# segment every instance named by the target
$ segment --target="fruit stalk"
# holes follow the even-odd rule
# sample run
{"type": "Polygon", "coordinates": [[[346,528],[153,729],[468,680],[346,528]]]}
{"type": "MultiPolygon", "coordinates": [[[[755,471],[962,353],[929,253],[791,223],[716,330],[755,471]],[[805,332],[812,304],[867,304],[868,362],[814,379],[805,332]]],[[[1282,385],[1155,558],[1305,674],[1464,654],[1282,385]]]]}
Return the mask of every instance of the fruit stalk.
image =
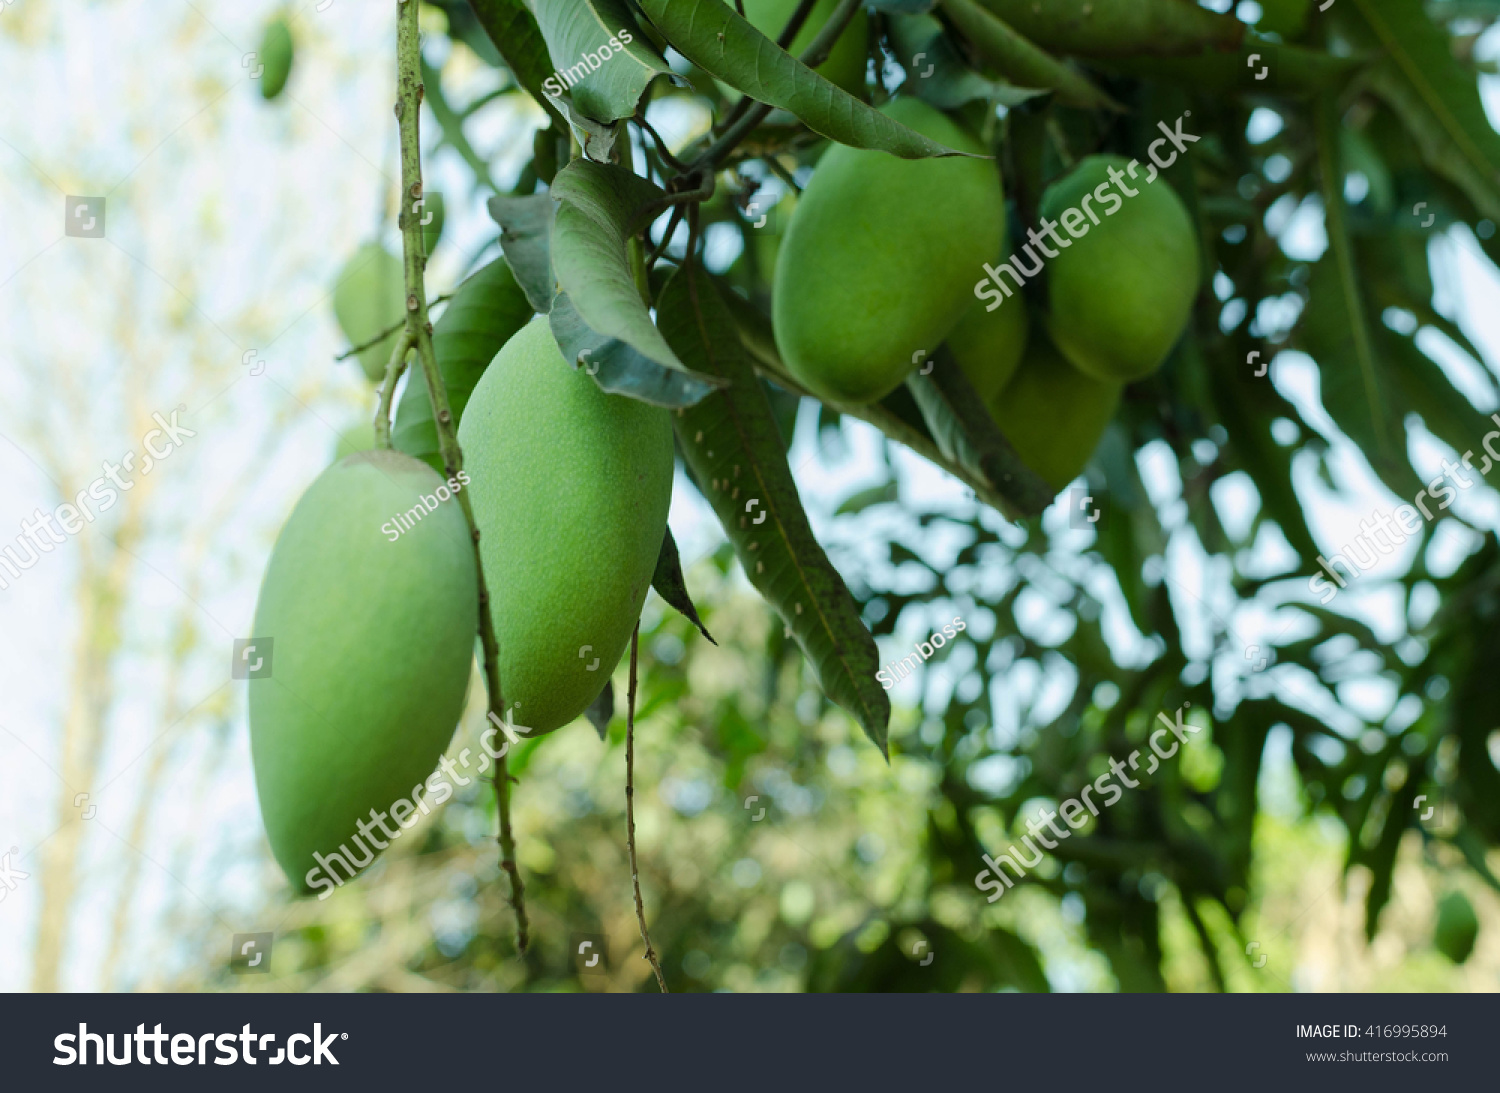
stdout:
{"type": "Polygon", "coordinates": [[[380,393],[374,425],[375,444],[377,448],[388,449],[392,447],[390,436],[391,430],[391,410],[394,391],[401,376],[405,372],[407,355],[413,346],[410,331],[403,330],[393,347],[380,393]]]}
{"type": "Polygon", "coordinates": [[[639,623],[631,635],[627,707],[626,758],[627,768],[626,796],[627,812],[627,844],[637,918],[645,947],[645,957],[651,965],[662,993],[669,993],[659,961],[651,941],[646,921],[638,874],[633,801],[634,797],[634,760],[633,725],[637,685],[639,623]]]}
{"type": "MultiPolygon", "coordinates": [[[[422,196],[419,123],[423,86],[419,77],[420,49],[417,0],[398,0],[397,39],[397,101],[394,107],[399,126],[402,200],[398,221],[402,236],[407,309],[406,336],[417,350],[431,401],[441,457],[449,478],[462,469],[463,460],[445,386],[434,352],[424,284],[425,255],[420,224],[411,213],[411,203],[422,196]]],[[[524,887],[517,865],[511,817],[511,780],[505,755],[496,759],[494,779],[498,813],[501,866],[510,878],[510,900],[516,919],[516,945],[523,955],[529,946],[529,924],[525,908],[524,887]]],[[[474,519],[467,490],[455,497],[470,529],[479,581],[478,628],[483,650],[490,714],[503,722],[503,703],[498,670],[498,647],[489,608],[489,597],[479,549],[480,534],[474,519]]]]}

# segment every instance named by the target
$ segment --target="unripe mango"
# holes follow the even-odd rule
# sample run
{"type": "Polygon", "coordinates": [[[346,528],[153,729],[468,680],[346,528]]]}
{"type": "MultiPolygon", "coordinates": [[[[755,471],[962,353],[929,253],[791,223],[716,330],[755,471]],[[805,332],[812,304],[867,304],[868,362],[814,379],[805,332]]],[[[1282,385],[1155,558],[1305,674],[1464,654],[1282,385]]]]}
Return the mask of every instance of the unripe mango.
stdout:
{"type": "Polygon", "coordinates": [[[1098,381],[1077,371],[1060,353],[1042,329],[1033,330],[1024,357],[1014,377],[989,406],[994,419],[1022,460],[1056,490],[1064,487],[1082,472],[1117,408],[1122,385],[1098,381]]]}
{"type": "MultiPolygon", "coordinates": [[[[826,60],[815,71],[850,94],[864,99],[868,34],[867,19],[864,10],[860,8],[835,43],[826,60]]],[[[799,5],[799,0],[744,0],[745,19],[774,43],[799,5]]],[[[794,58],[806,50],[838,5],[837,0],[818,0],[787,50],[794,58]]]]}
{"type": "Polygon", "coordinates": [[[258,53],[258,61],[262,68],[260,79],[260,90],[264,100],[272,100],[280,94],[288,80],[294,57],[294,46],[290,30],[284,19],[278,17],[267,23],[258,53]]]}
{"type": "MultiPolygon", "coordinates": [[[[403,319],[405,315],[404,271],[401,261],[377,242],[371,241],[361,246],[340,272],[334,291],[333,304],[336,320],[351,346],[362,344],[403,319]]],[[[378,342],[360,351],[356,357],[368,378],[376,383],[382,379],[398,333],[393,331],[378,342]]]]}
{"type": "Polygon", "coordinates": [[[1479,922],[1471,903],[1462,892],[1454,891],[1444,896],[1438,905],[1438,917],[1435,929],[1434,940],[1436,948],[1455,963],[1462,964],[1467,960],[1473,949],[1479,928],[1479,922]]]}
{"type": "MultiPolygon", "coordinates": [[[[776,344],[793,375],[816,395],[837,401],[864,403],[876,401],[898,386],[916,366],[921,352],[930,353],[958,322],[973,301],[972,285],[1003,248],[1004,200],[999,172],[991,159],[956,157],[904,160],[881,152],[836,145],[824,156],[798,202],[778,257],[772,307],[776,344]]],[[[896,99],[880,109],[890,117],[951,148],[983,154],[980,143],[936,109],[914,99],[896,99]]]]}
{"type": "Polygon", "coordinates": [[[476,566],[468,526],[448,486],[425,464],[394,451],[380,450],[352,454],[322,473],[301,498],[276,542],[260,591],[253,632],[269,676],[248,683],[251,747],[262,817],[273,852],[294,888],[303,892],[344,882],[369,862],[409,813],[386,821],[387,834],[361,837],[356,825],[402,800],[417,805],[416,787],[428,778],[449,741],[464,706],[479,616],[476,566]],[[414,524],[392,541],[397,513],[414,524]]]}
{"type": "Polygon", "coordinates": [[[1114,155],[1094,155],[1080,161],[1074,170],[1048,188],[1040,205],[1043,217],[1059,222],[1070,208],[1080,210],[1071,222],[1086,235],[1071,238],[1059,229],[1058,236],[1067,243],[1048,263],[1049,328],[1059,348],[1078,369],[1102,381],[1131,382],[1153,373],[1163,362],[1185,329],[1199,285],[1199,255],[1196,234],[1186,206],[1163,178],[1146,183],[1147,172],[1137,165],[1135,175],[1128,173],[1132,161],[1114,155]],[[1100,222],[1093,225],[1084,213],[1100,222]]]}
{"type": "Polygon", "coordinates": [[[664,538],[673,477],[673,442],[669,411],[623,396],[604,393],[586,372],[573,368],[560,353],[545,317],[536,317],[505,344],[473,391],[458,430],[467,470],[472,475],[471,498],[499,650],[499,671],[503,702],[520,736],[548,733],[579,717],[604,688],[637,622],[664,538]]]}
{"type": "Polygon", "coordinates": [[[1030,323],[1024,300],[1018,296],[989,312],[981,302],[972,306],[945,340],[948,347],[983,402],[988,405],[1010,381],[1020,364],[1027,345],[1030,323]]]}

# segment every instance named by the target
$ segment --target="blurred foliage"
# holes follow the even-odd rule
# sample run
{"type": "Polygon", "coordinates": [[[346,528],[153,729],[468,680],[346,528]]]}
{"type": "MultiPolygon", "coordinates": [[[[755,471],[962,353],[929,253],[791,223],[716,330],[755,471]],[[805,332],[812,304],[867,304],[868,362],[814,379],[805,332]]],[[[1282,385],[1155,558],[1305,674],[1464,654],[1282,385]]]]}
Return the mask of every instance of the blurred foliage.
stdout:
{"type": "MultiPolygon", "coordinates": [[[[1493,925],[1493,849],[1499,840],[1500,544],[1466,502],[1421,525],[1404,574],[1362,578],[1327,608],[1306,591],[1322,553],[1308,509],[1361,456],[1398,503],[1413,500],[1432,474],[1418,441],[1478,454],[1497,400],[1493,371],[1435,290],[1429,255],[1440,231],[1496,259],[1500,144],[1479,103],[1474,42],[1500,11],[1487,4],[1349,1],[1326,14],[1278,3],[1236,49],[1159,57],[1053,40],[1039,15],[1038,44],[1074,58],[1102,94],[1125,109],[1075,107],[986,79],[943,84],[976,89],[965,109],[996,144],[1018,223],[1031,223],[1042,188],[1081,155],[1103,150],[1142,157],[1160,119],[1187,118],[1202,141],[1165,173],[1200,225],[1206,284],[1188,333],[1160,373],[1131,387],[1087,474],[1102,517],[1089,529],[1070,528],[1063,512],[1009,523],[974,498],[926,497],[906,455],[890,455],[816,530],[884,649],[921,639],[958,614],[966,634],[895,695],[889,766],[819,690],[785,629],[745,588],[728,546],[687,577],[716,649],[653,598],[643,636],[638,823],[648,918],[673,989],[980,990],[1062,987],[1287,989],[1294,985],[1285,931],[1324,900],[1340,947],[1363,934],[1370,985],[1495,986],[1493,955],[1470,958],[1464,978],[1433,961],[1431,877],[1464,889],[1493,925]],[[1038,809],[1073,796],[1180,710],[1203,731],[992,906],[973,883],[983,858],[1019,838],[1038,809]],[[1325,422],[1256,370],[1316,364],[1325,422]],[[1224,488],[1236,489],[1251,518],[1228,519],[1224,488]],[[1341,854],[1321,893],[1300,883],[1341,854]],[[1271,67],[1264,83],[1245,62],[1253,50],[1271,67]],[[1281,813],[1265,808],[1269,782],[1285,799],[1281,813]],[[1379,624],[1369,603],[1396,603],[1379,624]]],[[[327,904],[289,909],[297,980],[309,985],[526,989],[645,989],[623,845],[622,672],[607,742],[580,726],[518,749],[518,832],[536,948],[516,960],[495,866],[493,802],[473,786],[426,833],[327,904]],[[378,899],[404,906],[411,931],[368,976],[341,972],[381,950],[359,932],[378,899]],[[609,974],[578,974],[569,947],[577,932],[609,937],[609,974]]],[[[785,217],[821,146],[808,132],[766,128],[744,144],[701,212],[705,264],[762,310],[785,217]],[[762,222],[761,190],[787,194],[762,222]]],[[[507,195],[525,196],[554,178],[568,134],[549,128],[507,195]]],[[[465,119],[430,69],[440,143],[465,152],[465,119]]],[[[854,435],[835,409],[802,400],[803,434],[838,443],[854,435]]],[[[873,19],[871,71],[895,85],[901,70],[882,14],[873,19]]],[[[659,80],[646,93],[653,109],[725,107],[659,80]]],[[[463,42],[507,4],[445,5],[463,42]]],[[[644,170],[672,175],[655,142],[622,125],[644,170]]],[[[948,23],[950,66],[981,61],[948,23]]],[[[797,400],[768,386],[788,440],[797,400]]],[[[677,261],[663,215],[649,238],[677,261]]],[[[1327,973],[1318,984],[1357,986],[1353,972],[1327,973]]],[[[475,186],[497,189],[480,161],[475,186]]],[[[692,70],[705,96],[720,85],[692,70]]],[[[985,0],[1000,18],[1017,5],[985,0]]]]}

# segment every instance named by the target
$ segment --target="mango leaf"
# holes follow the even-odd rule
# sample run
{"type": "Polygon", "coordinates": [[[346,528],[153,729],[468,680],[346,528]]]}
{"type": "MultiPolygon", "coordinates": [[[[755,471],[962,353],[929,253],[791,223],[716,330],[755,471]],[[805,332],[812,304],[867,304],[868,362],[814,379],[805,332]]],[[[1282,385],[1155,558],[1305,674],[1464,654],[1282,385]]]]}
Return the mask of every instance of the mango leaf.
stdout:
{"type": "Polygon", "coordinates": [[[936,0],[868,0],[866,6],[875,10],[898,14],[917,14],[930,12],[936,5],[936,0]]]}
{"type": "Polygon", "coordinates": [[[566,293],[560,293],[553,302],[549,317],[552,333],[564,357],[589,373],[602,390],[669,408],[693,405],[721,384],[718,378],[665,368],[618,339],[597,334],[580,316],[566,293]]]}
{"type": "Polygon", "coordinates": [[[1206,48],[1233,49],[1239,46],[1245,27],[1237,18],[1208,11],[1191,0],[1045,0],[981,0],[989,11],[1036,45],[1053,52],[1092,57],[1195,54],[1206,48]]]}
{"type": "Polygon", "coordinates": [[[1419,0],[1391,0],[1377,4],[1367,0],[1352,0],[1340,25],[1350,27],[1358,43],[1380,47],[1386,55],[1369,70],[1368,87],[1395,110],[1430,168],[1459,187],[1486,217],[1500,221],[1500,138],[1489,121],[1480,98],[1476,77],[1454,59],[1447,34],[1431,21],[1419,0]]]}
{"type": "Polygon", "coordinates": [[[450,38],[462,41],[483,60],[492,66],[499,67],[504,64],[503,58],[479,22],[468,0],[428,0],[434,6],[439,8],[446,14],[448,21],[448,31],[450,38]]]}
{"type": "Polygon", "coordinates": [[[500,242],[506,259],[533,310],[539,314],[548,314],[556,291],[551,265],[550,240],[556,205],[548,192],[521,197],[498,195],[490,198],[487,204],[491,216],[501,228],[500,242]]]}
{"type": "Polygon", "coordinates": [[[937,143],[876,111],[793,58],[720,0],[641,0],[640,7],[673,47],[711,75],[756,100],[788,111],[816,132],[845,145],[868,149],[879,149],[907,159],[964,154],[937,143]]]}
{"type": "Polygon", "coordinates": [[[950,110],[975,100],[990,100],[1008,107],[1046,93],[1043,89],[1020,88],[986,78],[968,66],[937,19],[927,15],[895,15],[889,21],[891,40],[907,78],[903,88],[904,93],[914,94],[939,109],[950,110]]]}
{"type": "Polygon", "coordinates": [[[1111,71],[1147,78],[1159,78],[1192,87],[1197,91],[1226,95],[1235,93],[1300,95],[1340,89],[1367,61],[1367,56],[1335,56],[1326,52],[1250,35],[1236,51],[1210,50],[1196,55],[1163,57],[1146,55],[1105,59],[1099,66],[1111,71]]]}
{"type": "Polygon", "coordinates": [[[717,644],[702,622],[687,590],[680,560],[679,551],[669,527],[666,532],[652,580],[652,588],[670,605],[690,620],[710,643],[717,644]]]}
{"type": "Polygon", "coordinates": [[[605,686],[595,700],[585,711],[585,716],[594,727],[601,740],[606,739],[608,725],[614,715],[614,699],[612,681],[606,681],[605,686]]]}
{"type": "Polygon", "coordinates": [[[1118,109],[1118,105],[1082,75],[1036,46],[990,12],[970,0],[942,0],[942,8],[982,60],[1013,81],[1023,86],[1053,89],[1062,102],[1084,108],[1108,107],[1118,109]]]}
{"type": "Polygon", "coordinates": [[[769,402],[738,339],[733,319],[710,279],[680,271],[665,286],[658,308],[664,334],[680,354],[701,370],[731,381],[731,385],[675,416],[681,450],[719,518],[749,580],[782,617],[787,633],[797,640],[828,697],[850,712],[885,754],[891,703],[875,675],[880,666],[878,647],[862,621],[859,606],[812,533],[798,496],[769,402]]]}
{"type": "Polygon", "coordinates": [[[1367,307],[1347,223],[1347,211],[1343,195],[1344,179],[1337,138],[1338,122],[1332,98],[1325,98],[1316,106],[1318,151],[1329,246],[1310,276],[1308,304],[1297,325],[1301,342],[1318,363],[1322,382],[1321,398],[1337,425],[1357,444],[1379,476],[1399,495],[1411,496],[1415,478],[1404,458],[1403,432],[1388,390],[1388,377],[1375,340],[1377,331],[1367,319],[1367,307]]]}
{"type": "Polygon", "coordinates": [[[500,54],[511,73],[538,105],[552,115],[555,124],[561,125],[563,120],[543,94],[543,83],[553,71],[545,40],[530,10],[522,0],[468,0],[475,17],[500,54]]]}
{"type": "MultiPolygon", "coordinates": [[[[695,374],[678,359],[653,322],[631,268],[626,243],[663,208],[664,193],[647,180],[617,166],[597,164],[579,158],[557,173],[550,195],[559,203],[552,230],[551,263],[559,286],[588,330],[606,340],[614,339],[633,350],[640,358],[697,382],[692,385],[659,373],[642,381],[643,362],[619,353],[586,362],[576,344],[581,335],[565,313],[554,326],[554,333],[568,358],[603,373],[604,364],[624,361],[635,378],[630,385],[613,389],[642,398],[642,389],[655,389],[661,394],[677,388],[674,397],[648,400],[675,407],[702,397],[710,387],[722,384],[715,377],[695,374]]],[[[603,351],[605,344],[591,347],[603,351]]]]}
{"type": "MultiPolygon", "coordinates": [[[[448,397],[455,430],[477,381],[503,345],[532,318],[532,309],[503,257],[497,258],[465,280],[433,327],[433,349],[448,397]]],[[[427,462],[442,473],[437,432],[425,378],[420,368],[412,368],[391,429],[394,448],[427,462]]]]}
{"type": "Polygon", "coordinates": [[[611,160],[618,134],[614,126],[600,123],[587,116],[576,106],[570,93],[554,95],[544,87],[545,92],[553,105],[565,118],[574,136],[586,157],[595,162],[606,163],[611,160]]]}
{"type": "Polygon", "coordinates": [[[906,385],[917,402],[930,431],[945,456],[980,476],[1006,497],[1025,515],[1038,515],[1051,503],[1057,492],[1022,462],[984,407],[983,402],[945,345],[933,354],[933,368],[927,376],[918,371],[907,378],[906,385]]]}
{"type": "Polygon", "coordinates": [[[648,84],[659,75],[671,75],[671,68],[646,38],[623,0],[540,0],[535,4],[537,21],[556,70],[542,83],[543,91],[558,95],[570,90],[575,104],[583,114],[599,122],[611,123],[633,115],[648,84]]]}

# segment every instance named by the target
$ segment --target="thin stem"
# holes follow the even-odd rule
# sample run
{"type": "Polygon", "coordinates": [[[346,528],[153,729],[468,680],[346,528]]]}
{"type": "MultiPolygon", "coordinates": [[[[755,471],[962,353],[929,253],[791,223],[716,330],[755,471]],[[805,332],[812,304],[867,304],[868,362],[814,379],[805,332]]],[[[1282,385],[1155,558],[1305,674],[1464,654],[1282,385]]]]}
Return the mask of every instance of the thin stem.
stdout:
{"type": "MultiPolygon", "coordinates": [[[[336,363],[347,359],[377,344],[396,331],[401,330],[406,326],[406,320],[404,316],[402,319],[392,324],[373,337],[358,345],[352,347],[334,358],[336,363]]],[[[429,301],[428,306],[433,307],[452,298],[452,293],[445,293],[429,301]]]]}
{"type": "MultiPolygon", "coordinates": [[[[806,49],[797,59],[807,67],[815,69],[825,61],[839,37],[865,0],[841,0],[840,4],[806,49]]],[[[760,124],[773,108],[769,104],[758,103],[733,123],[693,164],[694,169],[717,165],[751,132],[760,124]]]]}
{"type": "Polygon", "coordinates": [[[685,207],[681,205],[675,205],[660,243],[647,258],[646,267],[649,272],[667,250],[678,227],[681,223],[685,207]]]}
{"type": "MultiPolygon", "coordinates": [[[[817,0],[800,0],[799,5],[788,20],[776,40],[776,44],[783,50],[789,50],[791,44],[809,16],[817,0]]],[[[725,122],[726,126],[731,125],[742,117],[753,101],[749,95],[742,95],[731,111],[725,122]]],[[[743,18],[745,13],[740,9],[739,14],[743,18]]]]}
{"type": "Polygon", "coordinates": [[[391,406],[395,388],[406,367],[408,354],[413,345],[409,331],[403,330],[393,347],[387,366],[374,423],[375,440],[377,448],[388,449],[392,447],[390,438],[391,424],[391,406]]]}
{"type": "MultiPolygon", "coordinates": [[[[420,53],[417,0],[398,0],[397,44],[398,96],[395,111],[400,131],[402,200],[398,223],[402,233],[407,304],[406,332],[415,344],[428,389],[446,476],[454,477],[464,464],[444,382],[434,354],[424,286],[425,259],[420,225],[410,213],[411,203],[422,196],[419,122],[423,88],[419,75],[420,53]]],[[[516,916],[516,945],[523,955],[529,946],[529,926],[524,899],[524,888],[516,861],[510,813],[511,781],[505,756],[496,759],[494,779],[500,832],[501,866],[511,879],[509,900],[516,916]]],[[[470,529],[479,587],[478,628],[483,650],[490,714],[502,719],[503,703],[498,670],[498,652],[480,551],[480,532],[475,523],[468,491],[457,493],[457,500],[470,529]]]]}
{"type": "Polygon", "coordinates": [[[639,622],[631,636],[627,707],[626,760],[627,766],[626,795],[627,817],[627,844],[637,918],[645,947],[645,956],[654,971],[661,993],[669,993],[659,961],[651,941],[646,921],[639,879],[636,849],[634,811],[634,738],[633,734],[635,704],[637,689],[639,622]]]}
{"type": "Polygon", "coordinates": [[[657,149],[657,153],[666,164],[678,173],[683,173],[686,169],[685,165],[675,158],[668,149],[665,140],[653,126],[646,119],[643,112],[636,115],[633,119],[641,130],[652,137],[657,149]]]}

